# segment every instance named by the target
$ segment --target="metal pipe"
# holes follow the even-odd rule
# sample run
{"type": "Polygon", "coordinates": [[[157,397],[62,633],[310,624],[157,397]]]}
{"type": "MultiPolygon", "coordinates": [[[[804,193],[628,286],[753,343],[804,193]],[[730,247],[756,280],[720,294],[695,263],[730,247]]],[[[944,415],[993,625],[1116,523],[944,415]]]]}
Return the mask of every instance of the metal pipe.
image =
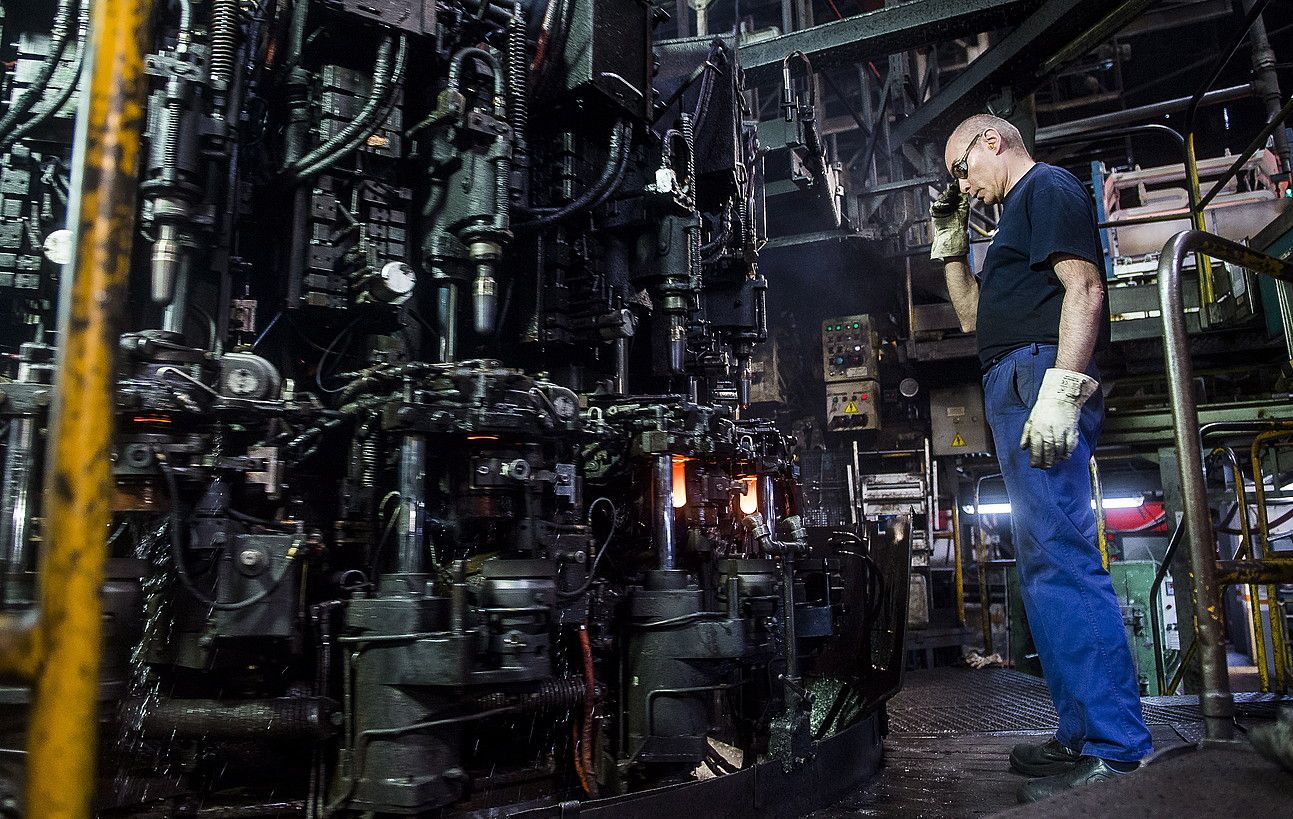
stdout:
{"type": "MultiPolygon", "coordinates": [[[[1254,76],[1254,85],[1265,106],[1268,117],[1275,115],[1278,109],[1281,95],[1276,67],[1276,59],[1270,44],[1264,20],[1259,14],[1253,21],[1250,31],[1251,64],[1254,76]]],[[[1274,134],[1275,149],[1280,163],[1280,170],[1287,171],[1293,168],[1290,155],[1290,144],[1287,132],[1280,127],[1274,134]]],[[[1245,9],[1250,12],[1254,5],[1254,0],[1244,0],[1245,9]]]]}
{"type": "MultiPolygon", "coordinates": [[[[1161,586],[1166,577],[1178,549],[1183,540],[1185,529],[1184,525],[1178,525],[1171,536],[1162,561],[1158,567],[1148,595],[1155,664],[1156,679],[1160,693],[1166,689],[1165,664],[1161,629],[1159,600],[1161,586]]],[[[1188,658],[1182,657],[1178,674],[1181,673],[1188,658]]]]}
{"type": "Polygon", "coordinates": [[[33,672],[32,701],[28,731],[26,808],[29,819],[90,816],[94,791],[99,683],[103,621],[101,590],[104,579],[112,489],[109,458],[113,417],[113,380],[118,328],[130,269],[146,90],[144,60],[150,33],[148,0],[101,0],[93,4],[88,42],[90,67],[86,101],[77,114],[69,221],[75,231],[74,257],[61,284],[58,325],[62,330],[48,438],[43,499],[45,520],[38,600],[39,624],[0,637],[4,656],[0,665],[33,672]]]}
{"type": "Polygon", "coordinates": [[[654,457],[652,463],[652,499],[653,533],[658,556],[658,568],[662,570],[673,570],[676,566],[676,547],[674,527],[673,488],[673,472],[672,455],[665,453],[654,457]]]}
{"type": "MultiPolygon", "coordinates": [[[[1239,31],[1215,61],[1206,80],[1191,98],[1185,114],[1184,136],[1186,140],[1187,158],[1187,186],[1193,196],[1200,201],[1200,206],[1192,214],[1193,228],[1202,232],[1206,226],[1203,216],[1201,190],[1198,173],[1195,143],[1195,128],[1198,111],[1208,90],[1217,79],[1246,36],[1247,32],[1270,0],[1257,0],[1250,7],[1239,31]]],[[[1210,259],[1202,258],[1203,265],[1198,268],[1200,303],[1200,319],[1205,328],[1210,324],[1210,307],[1214,301],[1214,286],[1210,259]]],[[[1255,93],[1257,85],[1251,84],[1255,93]]]]}
{"type": "Polygon", "coordinates": [[[1098,465],[1094,454],[1089,461],[1089,468],[1097,525],[1097,544],[1101,557],[1102,566],[1107,572],[1110,562],[1110,558],[1108,546],[1106,521],[1103,503],[1103,495],[1098,465]]]}
{"type": "Polygon", "coordinates": [[[437,321],[437,329],[439,333],[439,349],[438,358],[440,363],[448,363],[454,361],[457,355],[458,297],[459,283],[451,277],[445,277],[438,280],[437,321]]]}
{"type": "Polygon", "coordinates": [[[952,519],[952,537],[954,568],[954,588],[956,609],[959,624],[964,626],[967,620],[965,606],[964,571],[961,538],[960,511],[960,499],[959,494],[953,498],[952,519]]]}
{"type": "Polygon", "coordinates": [[[983,481],[993,477],[1000,477],[1000,472],[989,475],[982,476],[975,482],[974,499],[975,516],[974,539],[975,556],[977,567],[977,580],[980,605],[980,618],[984,641],[984,656],[994,654],[990,608],[990,593],[987,574],[988,570],[988,551],[982,525],[981,504],[981,488],[983,481]]]}
{"type": "Polygon", "coordinates": [[[30,599],[31,590],[18,591],[31,568],[28,548],[30,535],[31,502],[39,473],[35,467],[36,420],[24,416],[11,422],[6,445],[2,489],[4,493],[0,497],[0,521],[0,557],[4,564],[3,589],[3,602],[6,606],[30,599]]]}
{"type": "Polygon", "coordinates": [[[1193,573],[1202,671],[1201,709],[1204,713],[1207,736],[1211,739],[1232,739],[1233,698],[1230,692],[1216,573],[1216,549],[1203,478],[1198,413],[1193,392],[1194,374],[1189,352],[1181,284],[1181,270],[1185,254],[1196,250],[1282,280],[1293,280],[1293,263],[1269,257],[1226,239],[1198,230],[1179,232],[1164,246],[1157,271],[1166,363],[1177,455],[1193,573]]]}
{"type": "MultiPolygon", "coordinates": [[[[1160,119],[1165,115],[1188,109],[1192,97],[1183,97],[1072,121],[1061,124],[1037,129],[1036,143],[1050,142],[1062,138],[1084,134],[1099,134],[1110,128],[1160,119]]],[[[1200,107],[1227,103],[1252,96],[1255,92],[1252,82],[1206,92],[1199,101],[1200,107]]]]}
{"type": "Polygon", "coordinates": [[[420,574],[425,572],[426,472],[426,436],[419,434],[406,434],[402,438],[399,459],[399,488],[401,507],[398,532],[399,546],[395,572],[402,574],[420,574]]]}
{"type": "MultiPolygon", "coordinates": [[[[1236,489],[1241,536],[1241,544],[1236,553],[1236,560],[1249,556],[1252,548],[1252,540],[1248,512],[1247,493],[1236,453],[1229,447],[1216,447],[1210,455],[1209,459],[1225,458],[1230,466],[1232,478],[1236,489]]],[[[1270,679],[1265,650],[1265,643],[1260,604],[1260,587],[1256,584],[1249,584],[1250,615],[1253,632],[1254,662],[1258,670],[1261,691],[1270,691],[1270,679]]]]}
{"type": "Polygon", "coordinates": [[[1197,204],[1200,211],[1208,205],[1221,191],[1224,185],[1228,183],[1242,168],[1256,151],[1264,147],[1269,136],[1276,131],[1283,132],[1282,123],[1293,111],[1293,95],[1289,100],[1273,114],[1263,128],[1237,157],[1235,161],[1215,183],[1209,191],[1197,204]]]}
{"type": "MultiPolygon", "coordinates": [[[[1260,432],[1251,444],[1250,461],[1255,483],[1254,490],[1257,511],[1261,553],[1257,553],[1255,544],[1252,551],[1254,559],[1264,562],[1269,558],[1271,553],[1269,520],[1266,508],[1266,498],[1261,465],[1260,451],[1266,442],[1289,437],[1290,432],[1260,432]]],[[[1276,587],[1272,584],[1267,584],[1265,589],[1270,628],[1272,654],[1271,659],[1276,689],[1282,691],[1287,684],[1286,641],[1280,621],[1282,617],[1277,617],[1278,600],[1276,587]]],[[[1254,607],[1260,606],[1260,598],[1253,598],[1254,607]]],[[[1255,636],[1264,643],[1264,634],[1255,636]]]]}

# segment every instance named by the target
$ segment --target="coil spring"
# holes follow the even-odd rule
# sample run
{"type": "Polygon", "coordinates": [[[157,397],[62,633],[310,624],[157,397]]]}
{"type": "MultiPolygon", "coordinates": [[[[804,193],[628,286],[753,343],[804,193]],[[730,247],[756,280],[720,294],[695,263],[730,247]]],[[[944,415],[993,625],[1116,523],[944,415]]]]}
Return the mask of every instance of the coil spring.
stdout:
{"type": "Polygon", "coordinates": [[[568,708],[583,702],[585,695],[585,684],[582,677],[571,676],[560,679],[544,680],[536,691],[521,696],[520,702],[510,701],[507,695],[497,691],[476,699],[477,705],[483,709],[503,707],[510,705],[519,705],[526,710],[557,709],[568,708]]]}
{"type": "Polygon", "coordinates": [[[212,85],[219,89],[227,89],[232,79],[237,43],[237,0],[216,0],[211,12],[211,41],[210,74],[212,85]]]}

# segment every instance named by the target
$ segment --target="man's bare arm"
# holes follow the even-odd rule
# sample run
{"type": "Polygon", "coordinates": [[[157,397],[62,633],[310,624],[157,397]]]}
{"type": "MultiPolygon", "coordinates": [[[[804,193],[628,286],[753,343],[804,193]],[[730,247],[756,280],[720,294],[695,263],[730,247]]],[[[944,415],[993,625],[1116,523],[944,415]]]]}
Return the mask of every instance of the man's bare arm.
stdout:
{"type": "Polygon", "coordinates": [[[1059,340],[1056,367],[1077,372],[1085,372],[1092,356],[1099,331],[1104,299],[1100,270],[1088,260],[1066,254],[1057,253],[1052,255],[1048,260],[1064,288],[1059,331],[1059,340]]]}
{"type": "Polygon", "coordinates": [[[965,256],[944,259],[944,270],[948,291],[963,332],[974,332],[977,325],[977,314],[979,295],[979,285],[973,274],[965,256]]]}

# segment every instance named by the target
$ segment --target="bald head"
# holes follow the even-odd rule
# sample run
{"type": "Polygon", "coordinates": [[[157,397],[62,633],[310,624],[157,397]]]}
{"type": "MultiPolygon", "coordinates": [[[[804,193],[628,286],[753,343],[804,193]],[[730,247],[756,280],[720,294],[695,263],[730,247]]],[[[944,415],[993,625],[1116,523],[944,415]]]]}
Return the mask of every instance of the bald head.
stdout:
{"type": "Polygon", "coordinates": [[[958,179],[961,190],[991,204],[1001,201],[1017,179],[1034,164],[1018,128],[1007,120],[991,114],[976,114],[961,122],[953,132],[945,147],[945,166],[958,179]],[[964,176],[952,169],[963,158],[965,163],[964,176]]]}

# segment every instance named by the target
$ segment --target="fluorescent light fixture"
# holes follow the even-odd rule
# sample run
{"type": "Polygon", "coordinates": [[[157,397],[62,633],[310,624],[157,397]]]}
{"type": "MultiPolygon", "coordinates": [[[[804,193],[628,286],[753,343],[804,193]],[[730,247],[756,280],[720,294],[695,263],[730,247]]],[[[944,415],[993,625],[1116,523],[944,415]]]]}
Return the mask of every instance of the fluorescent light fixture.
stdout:
{"type": "MultiPolygon", "coordinates": [[[[1144,496],[1137,496],[1134,497],[1104,498],[1103,503],[1104,510],[1117,509],[1141,508],[1145,502],[1144,496]]],[[[1095,505],[1093,500],[1092,506],[1094,509],[1095,505]]]]}
{"type": "MultiPolygon", "coordinates": [[[[1130,497],[1104,498],[1103,505],[1104,510],[1139,508],[1143,506],[1145,501],[1143,496],[1130,497]]],[[[979,508],[980,514],[1009,514],[1012,510],[1009,502],[1003,503],[997,502],[995,503],[980,503],[979,508]]],[[[974,514],[976,507],[972,504],[963,504],[962,509],[965,513],[974,514]]],[[[1094,499],[1091,504],[1094,510],[1095,506],[1094,499]]]]}

